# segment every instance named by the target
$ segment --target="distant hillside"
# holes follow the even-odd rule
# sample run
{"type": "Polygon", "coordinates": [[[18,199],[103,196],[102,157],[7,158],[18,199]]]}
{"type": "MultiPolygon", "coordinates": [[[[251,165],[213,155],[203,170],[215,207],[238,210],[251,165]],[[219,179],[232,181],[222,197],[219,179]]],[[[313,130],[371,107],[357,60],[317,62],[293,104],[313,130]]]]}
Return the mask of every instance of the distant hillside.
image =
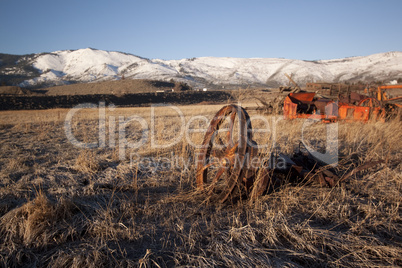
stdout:
{"type": "Polygon", "coordinates": [[[137,79],[133,80],[129,79],[123,79],[125,80],[109,81],[89,83],[80,83],[69,85],[65,85],[46,88],[42,90],[48,95],[80,95],[103,94],[122,95],[126,94],[149,93],[161,91],[174,91],[176,92],[188,90],[192,89],[183,83],[177,82],[160,81],[137,79]]]}
{"type": "Polygon", "coordinates": [[[272,58],[254,58],[250,59],[236,58],[223,58],[207,57],[177,60],[171,60],[147,59],[126,53],[105,51],[88,48],[87,49],[69,50],[19,56],[14,55],[0,54],[0,85],[12,85],[30,88],[35,88],[69,84],[118,80],[123,77],[127,80],[132,79],[143,79],[169,81],[173,79],[176,81],[188,83],[194,87],[211,87],[220,88],[224,87],[249,86],[277,87],[288,83],[285,73],[291,75],[294,80],[301,85],[310,82],[324,81],[329,82],[357,82],[388,81],[402,78],[402,52],[391,52],[376,54],[368,56],[329,60],[308,61],[272,58]]]}
{"type": "Polygon", "coordinates": [[[0,95],[29,95],[33,93],[29,90],[25,89],[15,86],[0,86],[0,95]]]}

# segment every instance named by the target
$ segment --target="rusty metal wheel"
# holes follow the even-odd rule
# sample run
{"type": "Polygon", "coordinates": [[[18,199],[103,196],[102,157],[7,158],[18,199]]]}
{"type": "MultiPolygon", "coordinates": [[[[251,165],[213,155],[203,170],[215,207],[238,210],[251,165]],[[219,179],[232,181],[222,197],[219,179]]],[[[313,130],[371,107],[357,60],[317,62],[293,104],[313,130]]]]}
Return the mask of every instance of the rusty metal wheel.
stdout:
{"type": "Polygon", "coordinates": [[[244,185],[243,180],[247,168],[245,167],[246,155],[251,150],[250,146],[252,142],[251,122],[248,114],[242,107],[235,105],[228,105],[220,109],[211,121],[206,133],[198,156],[197,175],[196,182],[198,188],[207,191],[208,195],[222,202],[226,201],[235,188],[241,189],[244,185]]]}

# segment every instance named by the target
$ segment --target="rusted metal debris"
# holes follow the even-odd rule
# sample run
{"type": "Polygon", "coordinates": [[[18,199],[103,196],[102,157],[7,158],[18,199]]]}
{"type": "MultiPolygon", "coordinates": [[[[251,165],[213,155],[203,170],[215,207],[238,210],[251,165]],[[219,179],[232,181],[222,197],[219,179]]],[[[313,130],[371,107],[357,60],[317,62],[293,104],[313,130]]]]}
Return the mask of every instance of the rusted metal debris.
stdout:
{"type": "MultiPolygon", "coordinates": [[[[339,120],[352,121],[361,121],[366,122],[369,120],[377,120],[384,121],[386,115],[386,111],[382,104],[379,100],[369,97],[363,98],[360,96],[352,98],[354,99],[349,98],[349,102],[336,102],[330,99],[320,98],[316,98],[314,92],[306,92],[302,93],[291,93],[285,98],[283,112],[285,119],[306,118],[322,120],[324,122],[334,122],[339,120]]],[[[346,101],[346,99],[342,99],[342,101],[346,101]]]]}
{"type": "Polygon", "coordinates": [[[280,94],[277,95],[277,96],[272,99],[268,100],[265,100],[261,98],[256,98],[260,103],[259,105],[257,102],[257,107],[246,107],[246,110],[255,110],[260,113],[267,115],[274,114],[278,114],[282,113],[283,108],[283,104],[285,97],[280,94]]]}
{"type": "Polygon", "coordinates": [[[219,202],[225,202],[230,196],[255,198],[265,193],[273,190],[285,180],[294,181],[315,181],[323,185],[331,187],[335,186],[339,179],[333,170],[315,158],[301,142],[299,149],[293,156],[289,157],[276,151],[272,152],[269,159],[265,160],[258,157],[258,146],[252,136],[252,128],[249,116],[245,109],[236,105],[227,105],[220,109],[212,120],[208,128],[198,155],[198,160],[196,181],[198,189],[205,191],[207,195],[219,202]]]}
{"type": "Polygon", "coordinates": [[[315,182],[322,186],[333,187],[341,182],[345,181],[357,173],[384,163],[391,165],[400,163],[400,159],[392,161],[380,160],[366,162],[340,177],[336,173],[332,166],[323,163],[312,154],[301,141],[298,149],[290,158],[274,149],[268,159],[262,158],[258,155],[258,145],[253,139],[250,118],[245,109],[239,105],[227,105],[220,109],[210,123],[197,158],[197,171],[196,180],[197,188],[205,192],[207,196],[217,202],[223,203],[230,198],[249,198],[254,199],[264,194],[272,191],[285,182],[315,182]]]}
{"type": "Polygon", "coordinates": [[[402,107],[402,85],[389,85],[385,86],[379,86],[375,95],[369,96],[353,92],[349,92],[345,95],[339,95],[337,101],[326,98],[318,98],[314,92],[309,92],[291,93],[285,98],[283,108],[283,114],[286,119],[304,118],[317,119],[327,122],[332,122],[340,120],[349,121],[359,121],[366,122],[370,120],[379,121],[384,121],[388,118],[395,117],[400,111],[402,107]]]}
{"type": "Polygon", "coordinates": [[[363,164],[356,167],[347,173],[339,179],[339,182],[342,182],[347,180],[354,175],[364,170],[374,167],[378,166],[378,165],[387,163],[389,167],[390,166],[397,165],[401,163],[402,159],[396,159],[394,160],[389,161],[387,160],[383,160],[369,161],[363,164]]]}

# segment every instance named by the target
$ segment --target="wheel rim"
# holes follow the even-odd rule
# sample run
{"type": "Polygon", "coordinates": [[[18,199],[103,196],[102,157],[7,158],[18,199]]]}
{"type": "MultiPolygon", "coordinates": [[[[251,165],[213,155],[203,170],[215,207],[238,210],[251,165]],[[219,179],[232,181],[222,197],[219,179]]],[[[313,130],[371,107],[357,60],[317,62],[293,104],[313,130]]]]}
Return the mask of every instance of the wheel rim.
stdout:
{"type": "Polygon", "coordinates": [[[227,105],[218,111],[212,120],[205,135],[201,149],[198,155],[197,175],[196,182],[198,188],[207,191],[208,195],[216,198],[221,202],[226,201],[236,186],[241,187],[245,169],[246,153],[250,151],[250,142],[252,139],[251,124],[248,113],[242,107],[235,105],[227,105]],[[221,133],[226,133],[226,142],[222,142],[221,133]],[[227,128],[221,128],[225,123],[229,124],[227,128]]]}

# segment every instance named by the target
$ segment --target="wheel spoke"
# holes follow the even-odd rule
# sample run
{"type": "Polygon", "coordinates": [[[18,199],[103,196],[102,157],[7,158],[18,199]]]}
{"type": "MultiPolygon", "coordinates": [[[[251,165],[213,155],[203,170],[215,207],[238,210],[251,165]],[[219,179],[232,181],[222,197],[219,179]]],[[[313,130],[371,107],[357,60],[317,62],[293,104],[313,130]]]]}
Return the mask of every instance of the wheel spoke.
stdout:
{"type": "Polygon", "coordinates": [[[215,158],[221,159],[221,158],[225,157],[226,153],[226,148],[224,149],[212,149],[211,152],[211,156],[215,158]]]}
{"type": "Polygon", "coordinates": [[[234,123],[236,115],[237,114],[233,112],[230,117],[230,122],[228,133],[227,135],[229,143],[229,146],[233,146],[234,145],[233,138],[233,131],[234,123]]]}
{"type": "Polygon", "coordinates": [[[212,194],[213,190],[214,191],[216,184],[217,183],[219,178],[224,174],[225,170],[225,168],[224,167],[220,167],[218,171],[215,175],[213,180],[210,185],[211,186],[207,186],[210,188],[208,192],[208,194],[212,194]]]}

